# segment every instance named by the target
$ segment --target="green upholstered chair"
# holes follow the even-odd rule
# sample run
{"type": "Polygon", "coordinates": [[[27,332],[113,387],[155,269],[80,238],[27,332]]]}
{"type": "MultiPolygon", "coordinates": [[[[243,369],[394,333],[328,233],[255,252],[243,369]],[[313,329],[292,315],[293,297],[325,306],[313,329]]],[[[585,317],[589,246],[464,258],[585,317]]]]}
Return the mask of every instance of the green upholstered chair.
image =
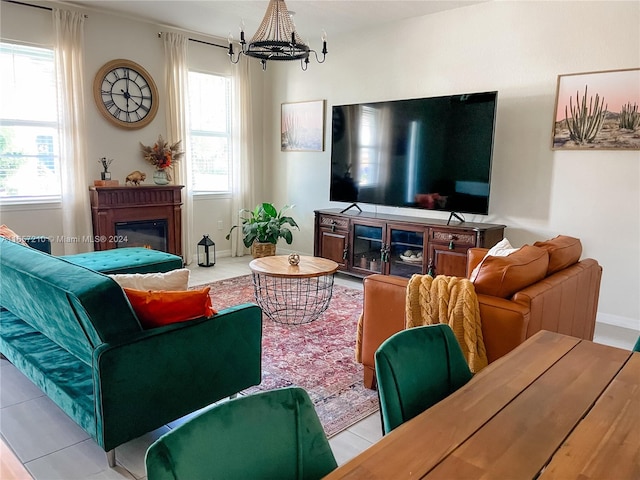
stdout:
{"type": "Polygon", "coordinates": [[[638,352],[640,352],[640,336],[639,336],[633,348],[633,351],[638,352]]]}
{"type": "Polygon", "coordinates": [[[289,387],[241,397],[212,407],[161,437],[149,447],[146,456],[147,480],[250,479],[319,479],[338,467],[311,400],[305,390],[297,387],[289,387]]]}
{"type": "Polygon", "coordinates": [[[416,416],[452,393],[465,384],[473,377],[457,340],[451,328],[446,323],[412,328],[396,333],[381,344],[375,354],[375,367],[380,403],[383,431],[385,435],[406,421],[416,416]]]}

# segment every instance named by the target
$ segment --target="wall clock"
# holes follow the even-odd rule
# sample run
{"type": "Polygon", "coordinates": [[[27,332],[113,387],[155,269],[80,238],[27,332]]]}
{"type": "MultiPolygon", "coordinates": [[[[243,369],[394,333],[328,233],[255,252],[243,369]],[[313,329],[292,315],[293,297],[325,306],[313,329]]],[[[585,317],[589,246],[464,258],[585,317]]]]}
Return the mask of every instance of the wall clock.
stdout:
{"type": "Polygon", "coordinates": [[[151,76],[143,67],[132,61],[123,59],[118,59],[106,63],[97,73],[94,79],[93,88],[94,98],[99,111],[108,121],[121,128],[136,129],[144,127],[154,119],[158,108],[158,93],[156,85],[151,76]]]}

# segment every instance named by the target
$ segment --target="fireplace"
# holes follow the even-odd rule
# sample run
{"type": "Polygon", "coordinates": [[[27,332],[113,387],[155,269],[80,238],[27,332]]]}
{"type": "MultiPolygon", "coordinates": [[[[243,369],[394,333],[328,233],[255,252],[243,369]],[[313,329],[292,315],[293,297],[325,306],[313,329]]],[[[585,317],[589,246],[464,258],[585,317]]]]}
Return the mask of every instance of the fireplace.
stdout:
{"type": "Polygon", "coordinates": [[[150,248],[182,256],[181,225],[181,191],[183,187],[174,185],[158,186],[145,186],[89,187],[90,192],[94,237],[94,250],[101,250],[137,246],[150,248]]]}
{"type": "Polygon", "coordinates": [[[116,248],[131,247],[141,247],[163,251],[167,251],[167,220],[152,220],[150,221],[117,222],[115,226],[116,232],[116,248]]]}

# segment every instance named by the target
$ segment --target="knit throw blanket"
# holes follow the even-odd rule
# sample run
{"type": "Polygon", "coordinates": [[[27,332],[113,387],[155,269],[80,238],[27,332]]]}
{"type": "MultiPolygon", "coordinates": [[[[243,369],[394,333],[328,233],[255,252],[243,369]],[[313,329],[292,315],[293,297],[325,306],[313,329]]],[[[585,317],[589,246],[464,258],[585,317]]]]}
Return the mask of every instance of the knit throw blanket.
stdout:
{"type": "Polygon", "coordinates": [[[465,278],[438,275],[434,278],[428,275],[413,275],[408,284],[405,323],[405,328],[442,323],[446,323],[451,327],[461,347],[471,371],[476,373],[488,365],[487,357],[482,334],[478,302],[474,287],[471,281],[465,278]]]}

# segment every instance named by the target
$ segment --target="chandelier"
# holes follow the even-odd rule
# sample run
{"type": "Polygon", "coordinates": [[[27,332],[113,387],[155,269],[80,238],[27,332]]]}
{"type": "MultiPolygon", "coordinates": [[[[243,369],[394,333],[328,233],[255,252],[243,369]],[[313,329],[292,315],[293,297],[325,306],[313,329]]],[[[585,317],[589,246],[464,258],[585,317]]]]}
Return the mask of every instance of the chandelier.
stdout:
{"type": "Polygon", "coordinates": [[[241,54],[260,59],[262,64],[262,69],[266,70],[267,61],[272,60],[285,61],[300,60],[302,70],[307,70],[310,53],[314,54],[318,63],[323,63],[326,57],[327,49],[326,32],[323,31],[321,39],[323,43],[321,60],[315,50],[310,49],[308,45],[302,41],[296,30],[290,14],[284,0],[270,0],[264,17],[258,29],[249,43],[245,41],[244,22],[240,32],[239,53],[235,54],[233,44],[233,37],[229,35],[229,44],[228,53],[232,63],[238,63],[241,54]]]}

